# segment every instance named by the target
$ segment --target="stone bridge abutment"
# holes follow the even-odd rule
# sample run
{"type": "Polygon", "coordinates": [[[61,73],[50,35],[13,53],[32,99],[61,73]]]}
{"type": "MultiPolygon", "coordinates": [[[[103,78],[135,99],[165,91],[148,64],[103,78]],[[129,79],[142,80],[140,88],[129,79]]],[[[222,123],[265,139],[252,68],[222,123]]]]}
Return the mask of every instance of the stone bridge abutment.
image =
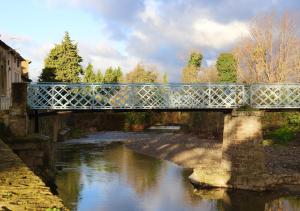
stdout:
{"type": "Polygon", "coordinates": [[[291,185],[300,185],[300,175],[272,175],[266,168],[266,164],[265,153],[263,143],[262,118],[265,112],[261,111],[241,111],[233,110],[232,112],[224,116],[224,122],[222,150],[222,154],[221,161],[215,165],[204,165],[194,169],[193,174],[189,177],[194,185],[205,187],[221,187],[260,191],[274,188],[279,186],[288,184],[291,185]]]}

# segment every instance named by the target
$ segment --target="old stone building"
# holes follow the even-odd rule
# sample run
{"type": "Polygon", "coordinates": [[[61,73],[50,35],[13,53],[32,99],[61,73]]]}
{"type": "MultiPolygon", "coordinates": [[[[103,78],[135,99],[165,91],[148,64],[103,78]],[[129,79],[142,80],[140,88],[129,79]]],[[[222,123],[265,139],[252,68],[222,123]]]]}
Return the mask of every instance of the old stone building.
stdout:
{"type": "Polygon", "coordinates": [[[30,81],[28,77],[28,67],[30,63],[30,61],[26,60],[15,50],[9,46],[1,40],[0,41],[0,110],[8,110],[11,104],[11,97],[12,83],[21,82],[26,82],[30,81]]]}

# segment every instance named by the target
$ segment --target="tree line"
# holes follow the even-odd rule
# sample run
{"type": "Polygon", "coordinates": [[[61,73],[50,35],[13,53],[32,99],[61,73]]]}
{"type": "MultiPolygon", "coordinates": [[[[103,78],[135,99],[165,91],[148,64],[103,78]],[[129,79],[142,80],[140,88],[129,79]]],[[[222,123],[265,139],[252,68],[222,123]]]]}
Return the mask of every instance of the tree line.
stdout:
{"type": "MultiPolygon", "coordinates": [[[[199,51],[195,51],[191,52],[185,66],[182,71],[182,82],[187,83],[212,82],[230,82],[251,83],[264,82],[268,83],[281,82],[300,82],[300,37],[299,24],[296,18],[291,14],[286,12],[281,16],[273,12],[274,13],[268,13],[255,17],[250,24],[249,31],[249,36],[243,37],[230,51],[221,53],[218,57],[214,65],[206,67],[202,67],[203,54],[199,51]]],[[[122,82],[135,83],[157,82],[164,83],[168,83],[168,75],[165,73],[161,76],[154,67],[149,67],[140,63],[136,65],[132,71],[124,75],[120,67],[115,68],[111,67],[107,68],[103,74],[100,69],[96,70],[90,62],[85,69],[81,66],[82,58],[78,52],[77,44],[72,41],[67,31],[61,43],[54,46],[50,51],[44,62],[44,68],[39,78],[39,82],[63,82],[110,83],[118,83],[122,82]]]]}
{"type": "Polygon", "coordinates": [[[182,80],[184,83],[188,83],[211,82],[223,82],[232,83],[237,82],[237,61],[232,53],[221,53],[218,58],[215,66],[207,68],[203,68],[201,67],[203,56],[200,52],[195,51],[191,53],[186,66],[183,70],[182,75],[182,80]]]}
{"type": "Polygon", "coordinates": [[[183,70],[182,80],[189,83],[200,82],[228,82],[251,83],[269,83],[292,82],[300,82],[300,28],[299,15],[286,12],[281,15],[271,12],[256,16],[249,24],[249,35],[241,38],[232,48],[229,52],[221,53],[214,65],[207,67],[201,67],[201,62],[203,57],[200,52],[193,52],[190,56],[186,66],[183,70]]]}
{"type": "Polygon", "coordinates": [[[91,83],[119,83],[121,82],[138,83],[156,82],[167,83],[168,81],[168,75],[165,73],[161,76],[155,69],[154,67],[148,67],[145,65],[138,63],[133,70],[128,73],[124,75],[120,67],[108,67],[103,74],[99,68],[96,72],[93,65],[90,62],[85,69],[81,66],[82,58],[79,54],[77,44],[72,41],[68,32],[66,32],[63,39],[60,44],[56,44],[50,51],[44,62],[44,67],[40,76],[39,77],[39,82],[63,82],[76,83],[80,82],[91,83]]]}
{"type": "MultiPolygon", "coordinates": [[[[162,76],[155,70],[155,67],[146,67],[145,65],[138,63],[131,72],[124,75],[120,67],[115,68],[111,67],[108,67],[103,74],[100,69],[96,70],[90,62],[85,69],[81,66],[82,58],[79,54],[77,44],[72,41],[68,32],[67,31],[61,43],[54,46],[50,51],[44,62],[44,68],[39,78],[39,82],[63,82],[76,83],[80,82],[89,83],[118,83],[122,82],[135,83],[153,83],[157,82],[164,83],[168,83],[168,76],[165,72],[162,76]]],[[[201,65],[203,57],[201,53],[195,51],[190,54],[187,64],[182,73],[182,81],[188,83],[199,82],[201,70],[201,65]]],[[[236,82],[236,61],[232,54],[226,53],[220,55],[217,64],[220,77],[220,81],[232,82],[236,82]]]]}

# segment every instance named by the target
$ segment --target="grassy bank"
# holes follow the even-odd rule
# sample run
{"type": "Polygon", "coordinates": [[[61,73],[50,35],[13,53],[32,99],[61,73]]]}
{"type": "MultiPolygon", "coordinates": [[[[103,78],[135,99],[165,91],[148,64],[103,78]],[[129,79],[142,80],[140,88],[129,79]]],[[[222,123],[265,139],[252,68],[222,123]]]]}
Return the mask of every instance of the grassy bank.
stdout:
{"type": "Polygon", "coordinates": [[[279,113],[266,113],[263,119],[264,134],[264,138],[266,139],[264,143],[271,144],[285,145],[291,142],[292,141],[297,141],[297,137],[299,136],[300,132],[300,116],[299,112],[281,112],[279,113]]]}

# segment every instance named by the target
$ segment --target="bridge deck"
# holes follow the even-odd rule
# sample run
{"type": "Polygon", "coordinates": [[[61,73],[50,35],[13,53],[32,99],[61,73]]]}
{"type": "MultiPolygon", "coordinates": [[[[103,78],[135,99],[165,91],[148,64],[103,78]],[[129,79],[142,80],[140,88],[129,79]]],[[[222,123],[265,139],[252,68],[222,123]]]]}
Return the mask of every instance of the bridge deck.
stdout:
{"type": "Polygon", "coordinates": [[[92,84],[44,83],[28,84],[28,95],[27,100],[28,104],[31,109],[68,110],[103,110],[107,109],[114,110],[136,110],[159,109],[165,110],[202,109],[232,109],[241,107],[246,105],[253,108],[264,109],[300,109],[300,84],[253,84],[249,85],[237,84],[145,84],[92,84]]]}

